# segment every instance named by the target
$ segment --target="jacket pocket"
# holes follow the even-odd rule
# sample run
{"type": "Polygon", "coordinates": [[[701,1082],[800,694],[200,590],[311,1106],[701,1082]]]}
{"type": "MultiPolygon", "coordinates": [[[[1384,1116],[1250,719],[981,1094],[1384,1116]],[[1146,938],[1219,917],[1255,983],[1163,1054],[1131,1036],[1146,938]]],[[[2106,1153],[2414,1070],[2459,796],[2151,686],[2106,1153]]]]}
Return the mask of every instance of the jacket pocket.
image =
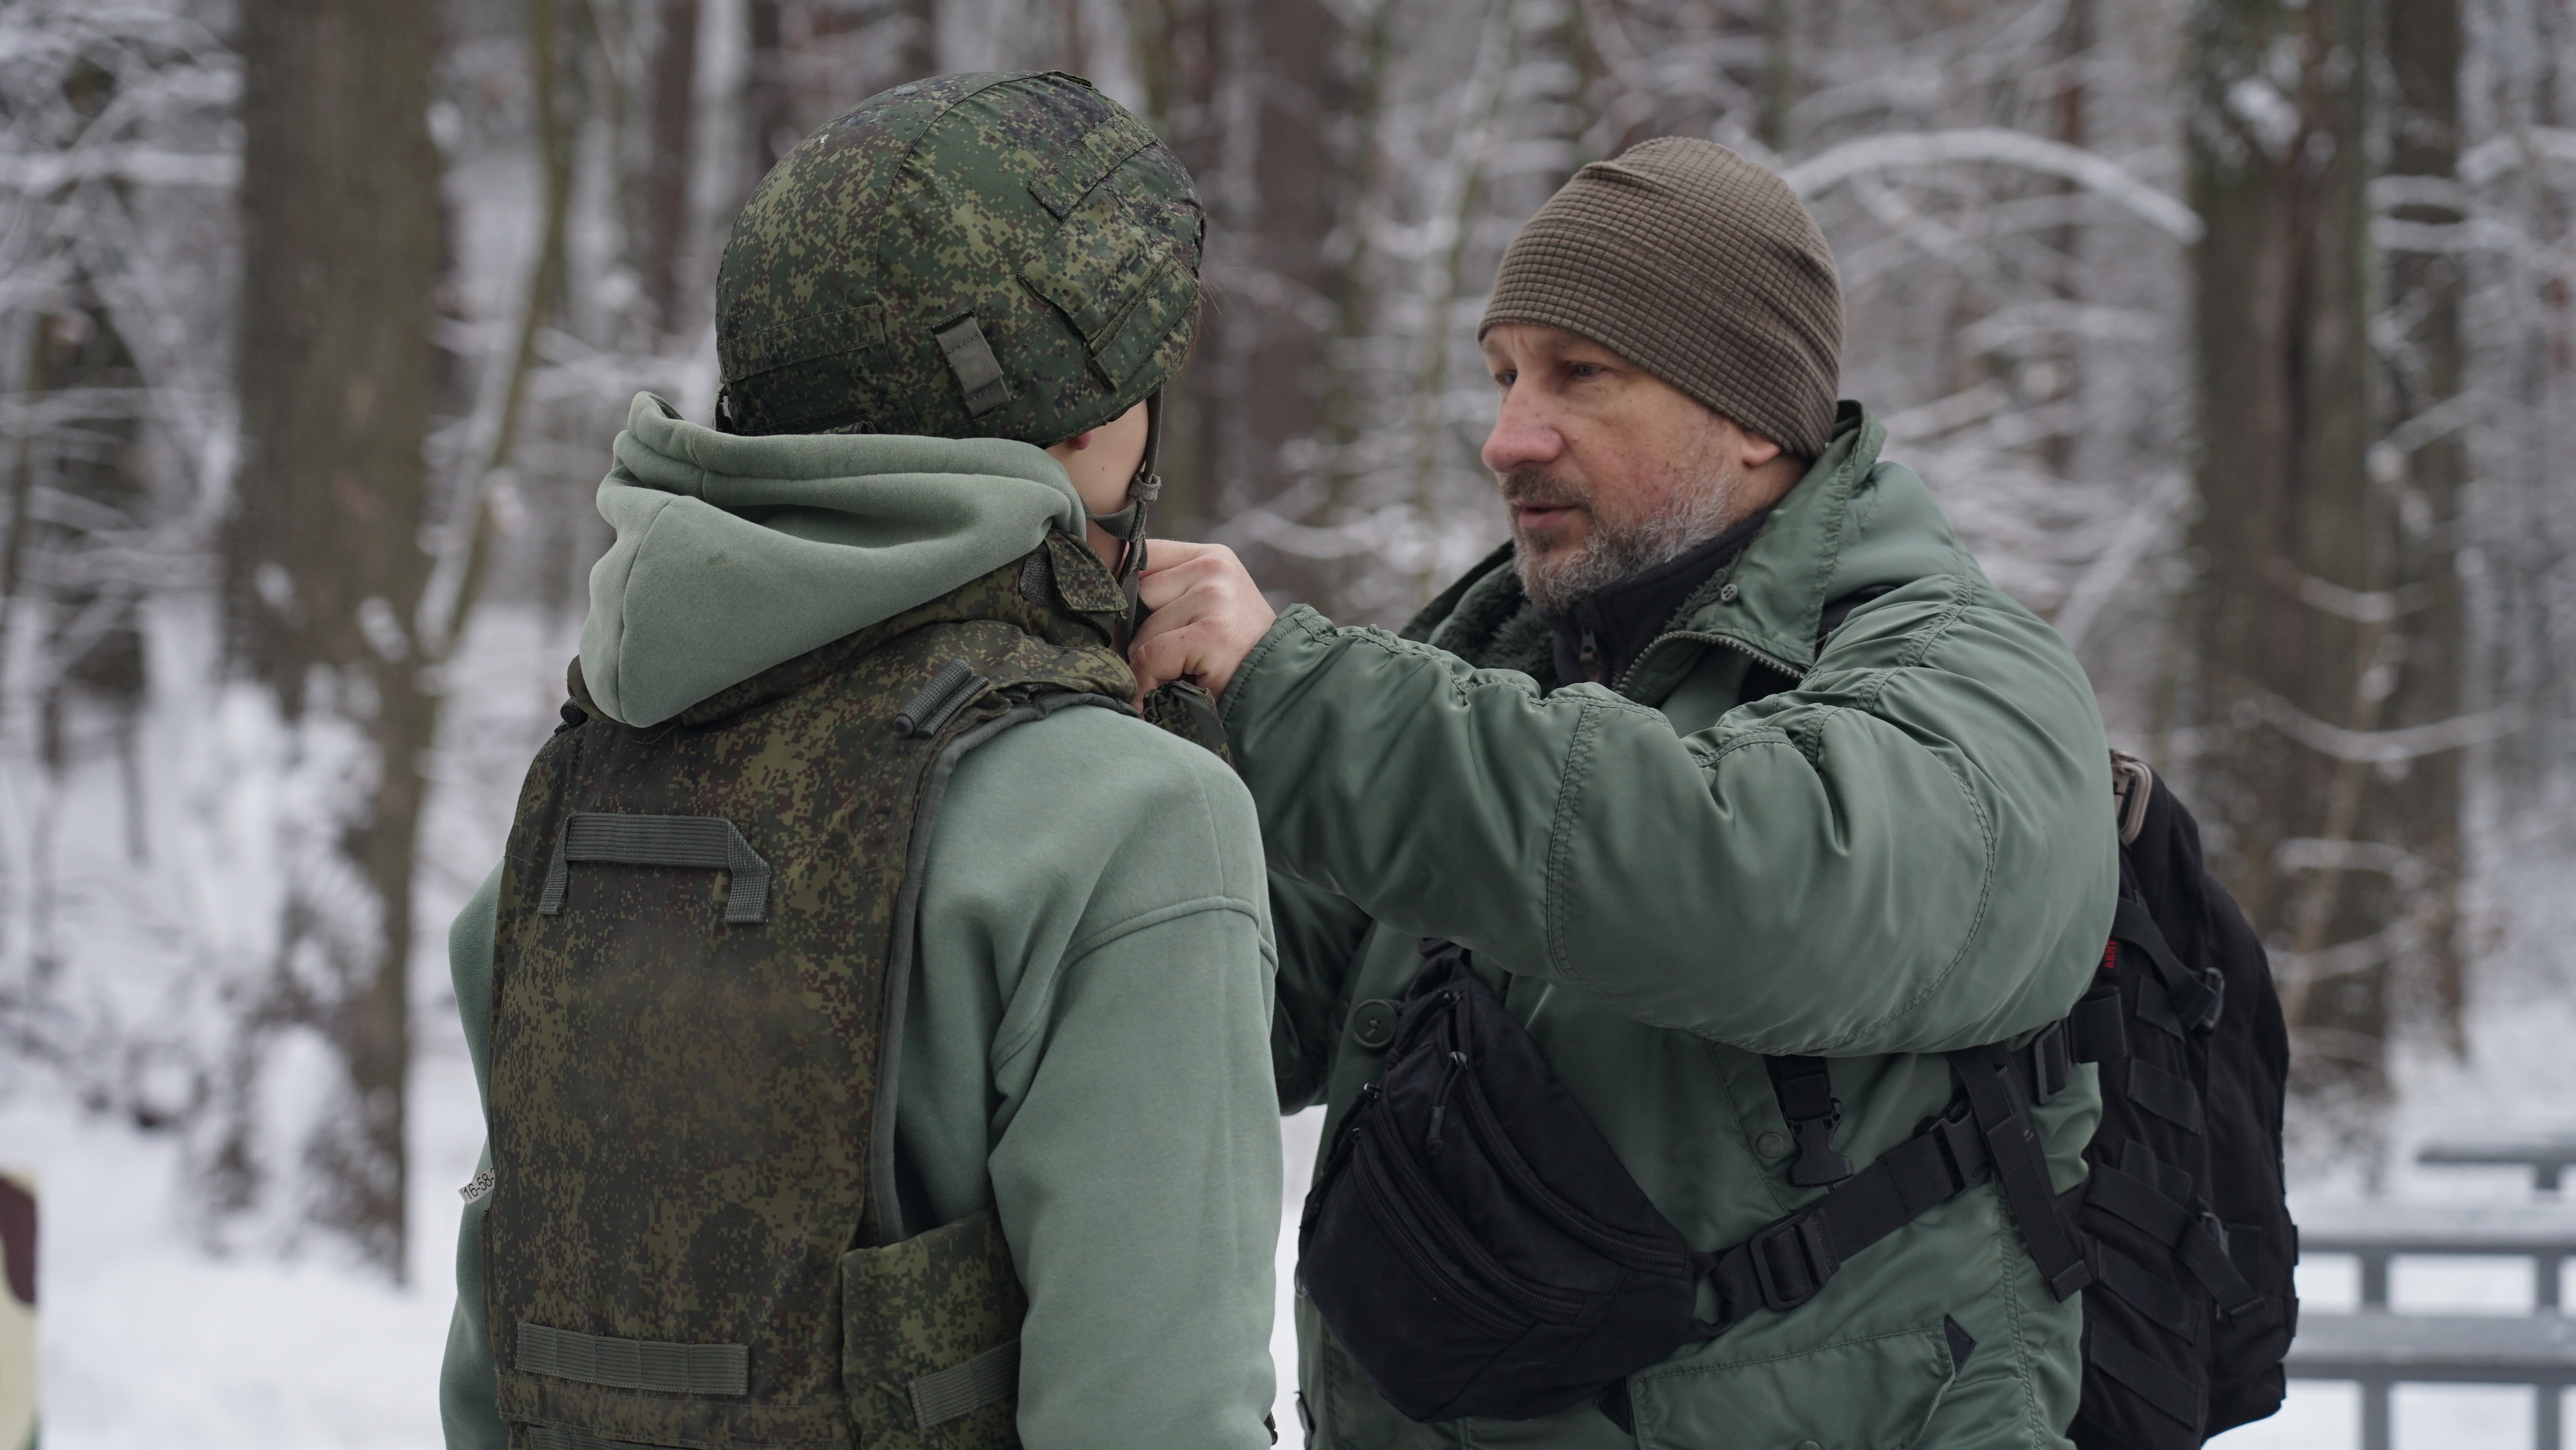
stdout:
{"type": "Polygon", "coordinates": [[[1835,1343],[1800,1353],[1737,1361],[1689,1359],[1637,1374],[1629,1382],[1638,1446],[1698,1450],[1709,1445],[1790,1446],[1807,1440],[1834,1450],[1907,1450],[1919,1440],[1955,1376],[1948,1339],[1938,1321],[1928,1326],[1835,1343]]]}
{"type": "Polygon", "coordinates": [[[1015,1450],[1019,1334],[1028,1307],[994,1209],[989,1207],[899,1244],[855,1250],[842,1258],[843,1381],[858,1442],[870,1450],[1015,1450]]]}

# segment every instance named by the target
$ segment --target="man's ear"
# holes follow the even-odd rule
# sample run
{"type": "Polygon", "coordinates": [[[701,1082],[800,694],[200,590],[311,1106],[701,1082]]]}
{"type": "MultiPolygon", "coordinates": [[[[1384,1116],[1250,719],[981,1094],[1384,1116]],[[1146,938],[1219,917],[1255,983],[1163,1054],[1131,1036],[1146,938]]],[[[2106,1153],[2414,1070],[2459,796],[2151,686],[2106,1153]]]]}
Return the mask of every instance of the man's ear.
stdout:
{"type": "Polygon", "coordinates": [[[1736,426],[1738,463],[1746,470],[1759,469],[1782,455],[1781,445],[1769,439],[1736,426]]]}

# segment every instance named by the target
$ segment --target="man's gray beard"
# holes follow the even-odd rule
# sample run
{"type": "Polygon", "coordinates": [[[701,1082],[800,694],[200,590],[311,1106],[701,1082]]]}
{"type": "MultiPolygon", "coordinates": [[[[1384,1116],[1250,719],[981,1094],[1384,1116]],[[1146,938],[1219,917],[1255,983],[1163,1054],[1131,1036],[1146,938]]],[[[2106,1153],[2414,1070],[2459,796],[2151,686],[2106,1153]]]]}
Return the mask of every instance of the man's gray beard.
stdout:
{"type": "Polygon", "coordinates": [[[1544,611],[1562,614],[1584,598],[1668,562],[1715,538],[1738,521],[1738,480],[1731,465],[1718,464],[1676,490],[1664,511],[1645,519],[1613,525],[1594,511],[1587,540],[1570,554],[1544,559],[1519,551],[1515,563],[1525,594],[1544,611]]]}

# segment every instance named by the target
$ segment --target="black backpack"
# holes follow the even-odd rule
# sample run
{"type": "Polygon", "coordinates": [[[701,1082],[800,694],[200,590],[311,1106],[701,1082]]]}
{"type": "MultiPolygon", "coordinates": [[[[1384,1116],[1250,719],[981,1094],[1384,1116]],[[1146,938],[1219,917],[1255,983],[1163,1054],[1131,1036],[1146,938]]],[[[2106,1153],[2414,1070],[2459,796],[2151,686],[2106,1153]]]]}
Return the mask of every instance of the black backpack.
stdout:
{"type": "MultiPolygon", "coordinates": [[[[2288,1045],[2266,958],[2231,898],[2202,869],[2195,822],[2141,763],[2115,755],[2123,850],[2119,913],[2095,983],[2066,1018],[2014,1052],[1995,1044],[1949,1054],[1962,1093],[1945,1114],[1858,1170],[1830,1144],[1841,1117],[1824,1058],[1766,1059],[1798,1149],[1790,1181],[1833,1190],[1736,1246],[1698,1251],[1652,1205],[1455,944],[1429,940],[1383,1066],[1330,1146],[1301,1216],[1298,1287],[1390,1403],[1416,1420],[1535,1417],[1591,1397],[1615,1423],[1628,1424],[1625,1376],[1764,1309],[1794,1311],[1849,1259],[1991,1174],[2058,1297],[2085,1287],[2084,1390],[2072,1437],[2086,1450],[2169,1450],[2273,1412],[2281,1401],[2296,1246],[2281,1187],[2281,1118],[2288,1045]],[[2084,1187],[2053,1197],[2027,1110],[2062,1090],[2076,1061],[2100,1064],[2104,1109],[2084,1187]],[[1702,1277],[1715,1287],[1719,1318],[1695,1321],[1690,1302],[1702,1277]]],[[[1953,1361],[1965,1361],[1975,1342],[1949,1322],[1953,1361]]]]}
{"type": "Polygon", "coordinates": [[[2298,1240],[2284,1197],[2282,1129],[2289,1050],[2283,1014],[2263,947],[2230,895],[2204,868],[2197,823],[2166,786],[2135,758],[2114,752],[2115,784],[2120,798],[2121,892],[2112,940],[2096,982],[2120,996],[2126,1050],[2101,1062],[2103,1117],[2085,1156],[2091,1171],[2075,1219],[2098,1277],[2085,1302],[2085,1379],[2072,1439],[2085,1450],[2176,1450],[2278,1410],[2284,1393],[2284,1360],[2297,1319],[2292,1277],[2298,1240]]]}

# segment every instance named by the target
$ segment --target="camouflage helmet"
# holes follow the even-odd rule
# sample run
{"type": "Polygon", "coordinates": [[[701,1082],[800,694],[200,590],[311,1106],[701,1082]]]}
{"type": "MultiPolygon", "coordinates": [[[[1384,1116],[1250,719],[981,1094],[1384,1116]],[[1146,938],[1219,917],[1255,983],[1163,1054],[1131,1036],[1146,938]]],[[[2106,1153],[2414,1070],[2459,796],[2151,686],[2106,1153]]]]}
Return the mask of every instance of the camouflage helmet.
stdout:
{"type": "Polygon", "coordinates": [[[1161,389],[1186,359],[1196,318],[1203,213],[1189,174],[1145,126],[1082,79],[1057,72],[949,75],[895,87],[863,103],[795,146],[757,186],[734,225],[718,274],[719,429],[744,434],[868,431],[954,437],[994,436],[1047,445],[1112,420],[1161,389]]]}

